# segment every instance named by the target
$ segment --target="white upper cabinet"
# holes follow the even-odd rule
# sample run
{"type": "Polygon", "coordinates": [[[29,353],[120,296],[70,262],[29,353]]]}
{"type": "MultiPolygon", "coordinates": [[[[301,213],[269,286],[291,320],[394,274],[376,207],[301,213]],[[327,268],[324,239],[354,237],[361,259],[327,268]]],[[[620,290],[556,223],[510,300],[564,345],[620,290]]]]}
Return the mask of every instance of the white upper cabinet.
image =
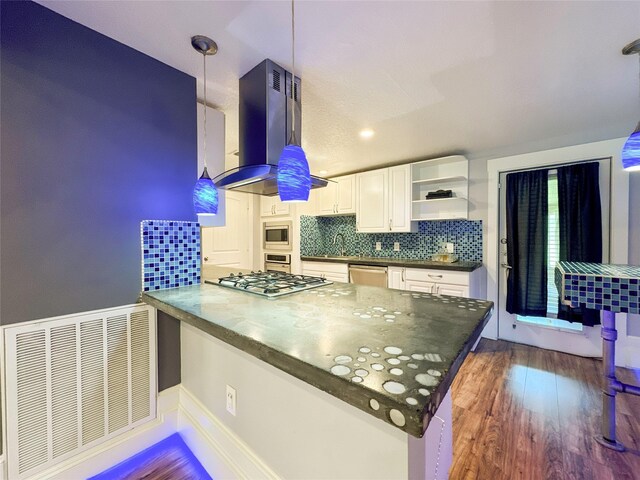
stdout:
{"type": "Polygon", "coordinates": [[[356,223],[358,232],[382,233],[387,232],[408,232],[415,231],[416,225],[411,223],[411,191],[410,164],[400,166],[381,169],[361,173],[356,175],[356,223]]]}
{"type": "Polygon", "coordinates": [[[389,168],[389,221],[390,231],[395,232],[406,232],[415,231],[416,225],[414,224],[412,230],[411,219],[411,165],[402,165],[389,168]]]}
{"type": "Polygon", "coordinates": [[[385,168],[357,174],[356,181],[356,228],[357,232],[390,232],[389,217],[389,169],[385,168]]]}
{"type": "Polygon", "coordinates": [[[321,216],[332,215],[336,215],[337,184],[333,180],[329,180],[327,186],[322,188],[318,189],[318,203],[317,214],[321,216]]]}
{"type": "Polygon", "coordinates": [[[261,208],[261,216],[264,217],[279,216],[290,215],[290,203],[285,203],[280,201],[278,196],[276,195],[271,197],[263,196],[260,198],[261,208]]]}
{"type": "Polygon", "coordinates": [[[412,208],[411,219],[415,220],[468,219],[468,160],[463,156],[450,156],[411,164],[412,175],[411,208],[412,208]],[[448,197],[439,197],[428,194],[439,190],[444,191],[450,190],[452,194],[448,197]]]}
{"type": "Polygon", "coordinates": [[[317,214],[323,216],[355,214],[355,175],[346,175],[348,176],[334,178],[329,180],[327,187],[318,190],[319,206],[317,210],[317,214]]]}

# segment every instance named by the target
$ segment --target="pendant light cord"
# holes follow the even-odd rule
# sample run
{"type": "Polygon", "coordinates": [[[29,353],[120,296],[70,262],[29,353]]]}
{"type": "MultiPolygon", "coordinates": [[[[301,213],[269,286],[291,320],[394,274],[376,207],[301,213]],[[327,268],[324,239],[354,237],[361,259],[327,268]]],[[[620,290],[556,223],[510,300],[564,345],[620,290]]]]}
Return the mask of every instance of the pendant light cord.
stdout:
{"type": "Polygon", "coordinates": [[[207,167],[207,147],[206,143],[207,133],[207,99],[206,95],[207,89],[206,64],[206,53],[203,53],[204,77],[204,99],[203,110],[204,118],[203,125],[204,123],[203,148],[203,155],[204,169],[206,173],[207,167]]]}
{"type": "Polygon", "coordinates": [[[289,143],[293,145],[297,144],[296,134],[295,113],[296,107],[295,103],[296,101],[295,78],[295,13],[294,0],[291,0],[291,18],[292,50],[292,73],[291,71],[292,79],[291,87],[292,109],[292,131],[291,138],[289,143]]]}

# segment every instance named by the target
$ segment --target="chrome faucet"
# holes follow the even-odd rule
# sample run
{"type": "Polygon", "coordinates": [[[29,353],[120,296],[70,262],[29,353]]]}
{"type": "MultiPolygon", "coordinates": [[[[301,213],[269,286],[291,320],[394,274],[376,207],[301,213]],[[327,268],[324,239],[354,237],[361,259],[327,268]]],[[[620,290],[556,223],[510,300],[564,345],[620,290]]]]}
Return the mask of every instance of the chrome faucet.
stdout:
{"type": "Polygon", "coordinates": [[[341,248],[340,252],[341,256],[345,256],[345,243],[343,234],[339,232],[334,236],[333,245],[335,246],[338,239],[339,236],[341,240],[341,248]]]}

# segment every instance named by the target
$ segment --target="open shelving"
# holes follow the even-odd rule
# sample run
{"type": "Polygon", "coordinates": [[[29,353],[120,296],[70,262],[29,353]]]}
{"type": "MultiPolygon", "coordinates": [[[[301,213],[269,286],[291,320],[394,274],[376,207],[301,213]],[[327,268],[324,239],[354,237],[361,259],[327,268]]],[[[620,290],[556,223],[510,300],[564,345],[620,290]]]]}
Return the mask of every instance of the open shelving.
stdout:
{"type": "Polygon", "coordinates": [[[412,197],[412,221],[447,219],[468,219],[468,160],[463,156],[450,156],[441,158],[413,163],[411,169],[412,197]],[[452,190],[452,197],[426,199],[427,193],[438,190],[452,190]]]}

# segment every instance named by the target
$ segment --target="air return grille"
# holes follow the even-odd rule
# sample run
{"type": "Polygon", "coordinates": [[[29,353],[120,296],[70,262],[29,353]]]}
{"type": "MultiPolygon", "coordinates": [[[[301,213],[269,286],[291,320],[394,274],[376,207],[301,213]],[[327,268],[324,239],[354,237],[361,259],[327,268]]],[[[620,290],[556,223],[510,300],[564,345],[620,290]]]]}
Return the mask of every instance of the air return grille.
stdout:
{"type": "Polygon", "coordinates": [[[23,479],[155,417],[156,378],[155,367],[155,312],[149,306],[133,306],[86,314],[64,317],[5,328],[7,423],[7,458],[9,479],[23,479]]]}

